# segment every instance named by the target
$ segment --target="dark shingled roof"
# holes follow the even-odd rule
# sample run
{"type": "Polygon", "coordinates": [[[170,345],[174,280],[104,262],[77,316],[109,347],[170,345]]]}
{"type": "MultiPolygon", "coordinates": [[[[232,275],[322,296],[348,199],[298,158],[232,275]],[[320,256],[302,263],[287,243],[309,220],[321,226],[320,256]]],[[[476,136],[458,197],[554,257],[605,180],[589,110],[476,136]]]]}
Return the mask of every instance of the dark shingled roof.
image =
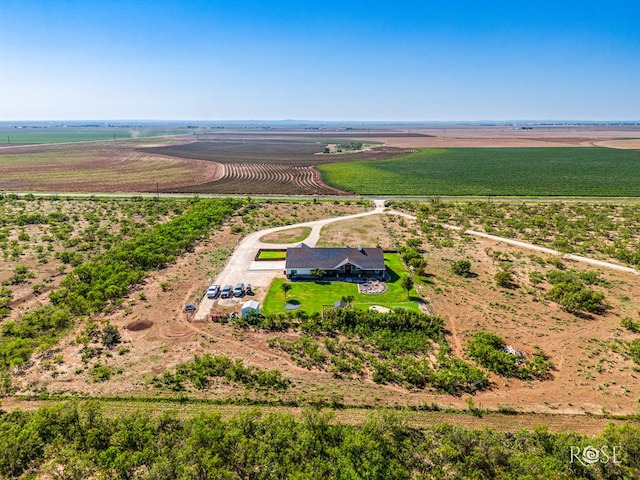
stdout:
{"type": "Polygon", "coordinates": [[[318,268],[326,270],[335,270],[348,263],[357,267],[363,270],[385,270],[385,266],[383,252],[381,248],[364,248],[362,249],[345,247],[341,248],[311,248],[304,244],[300,244],[298,247],[288,248],[286,252],[286,257],[285,268],[289,269],[318,268]]]}

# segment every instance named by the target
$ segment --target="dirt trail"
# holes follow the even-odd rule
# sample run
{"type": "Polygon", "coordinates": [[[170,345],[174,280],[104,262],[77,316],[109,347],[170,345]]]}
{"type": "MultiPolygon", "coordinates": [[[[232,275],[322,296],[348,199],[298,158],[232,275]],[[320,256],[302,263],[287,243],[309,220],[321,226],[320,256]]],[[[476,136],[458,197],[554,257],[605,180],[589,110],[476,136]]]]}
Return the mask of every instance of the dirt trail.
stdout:
{"type": "MultiPolygon", "coordinates": [[[[497,236],[463,228],[458,226],[442,224],[444,228],[460,232],[467,235],[475,236],[511,245],[552,255],[558,256],[564,259],[583,263],[627,273],[631,273],[636,275],[640,275],[640,271],[630,267],[609,262],[594,259],[587,257],[571,254],[566,254],[556,250],[504,237],[497,236]]],[[[400,216],[413,220],[417,220],[415,216],[402,212],[393,210],[385,213],[400,216]]]]}

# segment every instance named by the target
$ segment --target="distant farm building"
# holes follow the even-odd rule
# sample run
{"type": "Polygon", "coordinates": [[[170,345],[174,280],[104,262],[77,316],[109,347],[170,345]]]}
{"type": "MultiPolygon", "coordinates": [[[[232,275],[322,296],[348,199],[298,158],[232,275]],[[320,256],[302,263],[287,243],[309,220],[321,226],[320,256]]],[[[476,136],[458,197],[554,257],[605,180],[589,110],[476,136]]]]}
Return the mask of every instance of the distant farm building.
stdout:
{"type": "Polygon", "coordinates": [[[360,245],[356,248],[345,247],[341,248],[313,248],[302,243],[296,247],[288,248],[286,252],[285,273],[288,278],[314,278],[314,273],[320,270],[324,272],[323,277],[330,278],[382,278],[386,270],[382,248],[364,248],[360,245]]]}

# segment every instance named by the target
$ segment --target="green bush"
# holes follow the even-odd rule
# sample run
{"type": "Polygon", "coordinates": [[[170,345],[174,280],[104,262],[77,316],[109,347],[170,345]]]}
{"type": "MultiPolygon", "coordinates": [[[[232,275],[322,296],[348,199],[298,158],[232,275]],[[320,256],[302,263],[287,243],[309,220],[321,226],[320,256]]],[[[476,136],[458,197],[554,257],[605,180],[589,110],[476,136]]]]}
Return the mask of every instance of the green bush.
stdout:
{"type": "Polygon", "coordinates": [[[621,319],[621,326],[634,333],[640,333],[640,322],[635,321],[631,318],[629,317],[625,317],[621,319]]]}
{"type": "Polygon", "coordinates": [[[101,382],[108,381],[112,376],[114,372],[112,368],[107,365],[97,363],[93,365],[90,374],[91,378],[96,382],[101,382]]]}
{"type": "Polygon", "coordinates": [[[558,303],[564,311],[574,313],[587,312],[596,313],[601,311],[604,306],[604,295],[577,283],[572,283],[562,282],[555,285],[548,293],[549,298],[558,303]]]}
{"type": "Polygon", "coordinates": [[[514,277],[511,271],[505,270],[501,270],[494,275],[494,279],[497,285],[504,288],[512,288],[515,286],[514,281],[514,277]]]}
{"type": "Polygon", "coordinates": [[[103,329],[102,334],[102,342],[105,347],[112,349],[115,345],[119,344],[121,340],[121,336],[118,330],[117,326],[109,325],[103,329]]]}
{"type": "Polygon", "coordinates": [[[152,383],[157,387],[165,387],[175,391],[185,390],[183,383],[188,380],[195,388],[201,390],[208,388],[213,378],[223,378],[231,382],[243,384],[258,389],[267,389],[284,390],[289,387],[290,380],[282,375],[279,370],[265,370],[250,366],[246,367],[240,359],[234,360],[225,356],[214,356],[207,354],[201,357],[196,355],[193,361],[180,364],[176,367],[175,374],[165,371],[162,377],[154,377],[152,383]]]}
{"type": "Polygon", "coordinates": [[[541,350],[537,349],[535,353],[529,358],[525,358],[515,354],[507,352],[506,348],[506,344],[501,337],[491,332],[481,331],[477,331],[473,336],[468,345],[468,355],[484,367],[493,372],[506,377],[514,377],[522,379],[530,379],[532,378],[543,379],[547,378],[553,365],[541,350]]]}
{"type": "Polygon", "coordinates": [[[629,344],[629,353],[633,361],[639,364],[640,364],[640,339],[636,339],[629,344]]]}
{"type": "Polygon", "coordinates": [[[456,275],[464,277],[468,277],[471,272],[471,262],[465,259],[457,260],[451,263],[451,271],[456,275]]]}

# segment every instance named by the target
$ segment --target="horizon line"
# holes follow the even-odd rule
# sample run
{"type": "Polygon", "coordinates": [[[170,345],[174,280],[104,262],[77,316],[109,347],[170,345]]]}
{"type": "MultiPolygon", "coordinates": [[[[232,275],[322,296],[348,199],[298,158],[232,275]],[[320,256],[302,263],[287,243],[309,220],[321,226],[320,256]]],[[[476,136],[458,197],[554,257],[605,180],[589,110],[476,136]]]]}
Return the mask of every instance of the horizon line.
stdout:
{"type": "Polygon", "coordinates": [[[356,123],[363,124],[479,124],[483,123],[500,124],[517,124],[521,123],[540,124],[585,124],[589,123],[600,124],[627,124],[640,123],[640,119],[590,119],[586,120],[570,119],[510,119],[502,120],[492,119],[470,120],[372,120],[334,120],[300,119],[216,119],[218,120],[189,118],[159,119],[131,118],[90,118],[54,119],[18,119],[0,120],[2,124],[13,123],[19,124],[32,123],[85,123],[89,122],[110,123],[133,122],[156,123],[164,123],[177,122],[184,123],[195,122],[212,124],[219,123],[273,123],[350,124],[356,123]]]}

